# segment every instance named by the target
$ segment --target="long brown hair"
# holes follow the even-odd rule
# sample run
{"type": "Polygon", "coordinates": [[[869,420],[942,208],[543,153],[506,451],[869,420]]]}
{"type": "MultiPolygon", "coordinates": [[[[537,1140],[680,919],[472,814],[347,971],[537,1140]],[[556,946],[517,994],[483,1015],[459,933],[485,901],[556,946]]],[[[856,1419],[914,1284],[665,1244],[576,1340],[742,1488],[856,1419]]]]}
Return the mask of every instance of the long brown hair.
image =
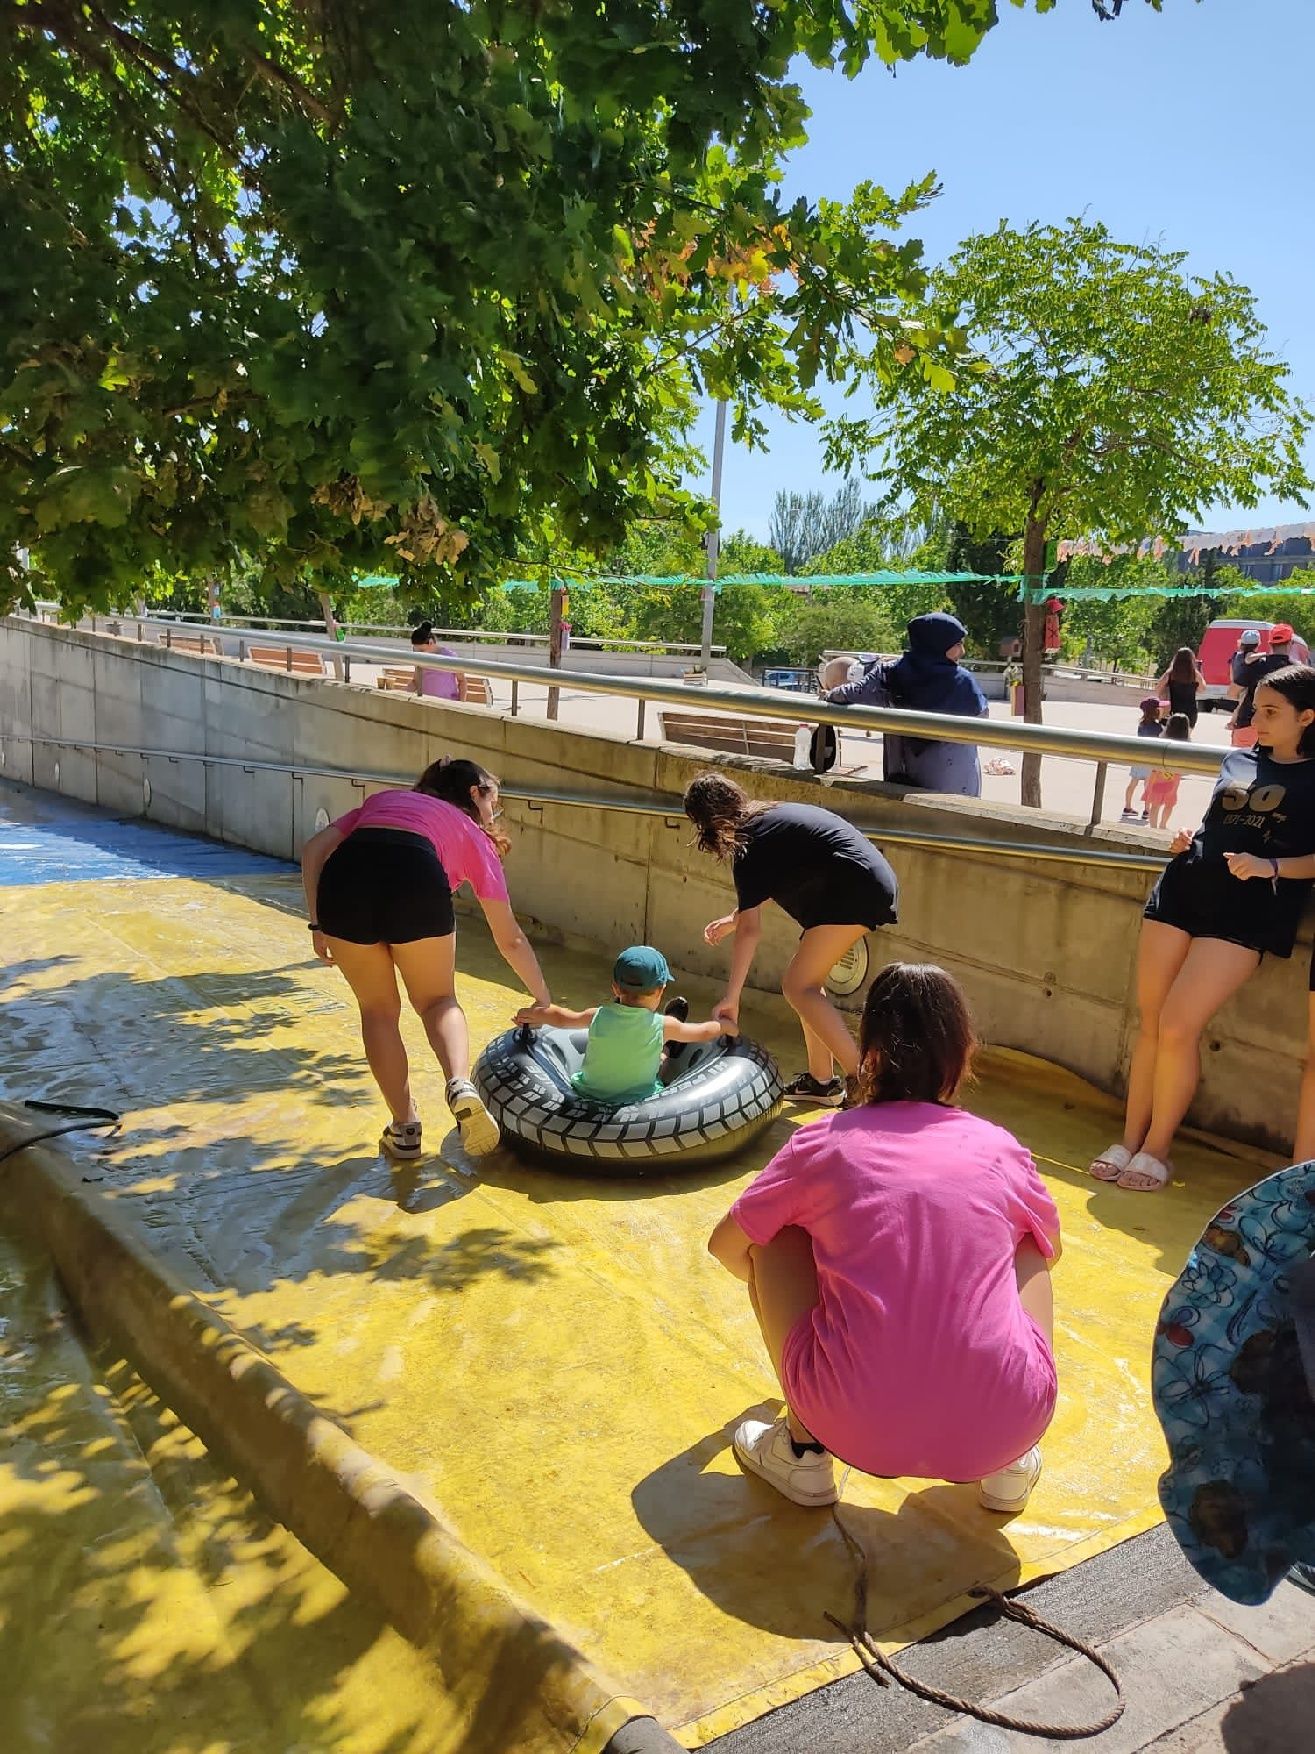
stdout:
{"type": "Polygon", "coordinates": [[[1197,668],[1197,661],[1192,649],[1185,646],[1179,648],[1171,661],[1167,674],[1168,680],[1182,684],[1192,683],[1196,680],[1197,668]]]}
{"type": "Polygon", "coordinates": [[[450,804],[471,818],[491,842],[500,858],[505,858],[510,849],[510,840],[496,825],[491,828],[483,824],[471,793],[475,790],[485,793],[498,788],[497,778],[469,759],[442,757],[424,770],[413,789],[450,804]]]}
{"type": "Polygon", "coordinates": [[[949,1103],[970,1074],[977,1041],[967,1001],[957,981],[938,965],[891,963],[878,974],[868,991],[860,1027],[860,1095],[865,1103],[902,1101],[949,1103]]]}
{"type": "Polygon", "coordinates": [[[718,772],[705,772],[690,783],[685,792],[683,802],[684,812],[696,828],[696,843],[701,850],[724,860],[731,860],[744,843],[744,824],[771,805],[752,801],[737,782],[718,772]]]}

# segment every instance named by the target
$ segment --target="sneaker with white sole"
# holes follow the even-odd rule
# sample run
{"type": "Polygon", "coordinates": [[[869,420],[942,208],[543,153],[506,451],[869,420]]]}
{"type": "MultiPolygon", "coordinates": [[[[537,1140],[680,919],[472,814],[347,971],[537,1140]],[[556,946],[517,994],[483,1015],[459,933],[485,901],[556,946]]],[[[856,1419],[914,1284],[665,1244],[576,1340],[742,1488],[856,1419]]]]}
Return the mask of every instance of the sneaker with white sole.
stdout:
{"type": "Polygon", "coordinates": [[[496,1121],[483,1102],[474,1085],[467,1079],[454,1079],[449,1082],[446,1092],[447,1103],[456,1120],[462,1145],[470,1157],[481,1157],[495,1151],[500,1141],[500,1131],[496,1121]]]}
{"type": "Polygon", "coordinates": [[[753,1418],[742,1421],[733,1434],[733,1450],[741,1465],[761,1478],[794,1503],[808,1507],[825,1507],[838,1502],[832,1456],[825,1451],[807,1451],[801,1456],[795,1454],[786,1419],[782,1417],[770,1424],[753,1418]]]}
{"type": "Polygon", "coordinates": [[[1001,1514],[1017,1514],[1025,1508],[1042,1472],[1042,1456],[1039,1447],[1035,1446],[1014,1462],[979,1481],[979,1501],[983,1508],[1001,1514]]]}
{"type": "Polygon", "coordinates": [[[402,1124],[390,1122],[385,1129],[380,1141],[380,1149],[383,1154],[398,1161],[412,1161],[422,1156],[422,1124],[419,1120],[402,1124]]]}

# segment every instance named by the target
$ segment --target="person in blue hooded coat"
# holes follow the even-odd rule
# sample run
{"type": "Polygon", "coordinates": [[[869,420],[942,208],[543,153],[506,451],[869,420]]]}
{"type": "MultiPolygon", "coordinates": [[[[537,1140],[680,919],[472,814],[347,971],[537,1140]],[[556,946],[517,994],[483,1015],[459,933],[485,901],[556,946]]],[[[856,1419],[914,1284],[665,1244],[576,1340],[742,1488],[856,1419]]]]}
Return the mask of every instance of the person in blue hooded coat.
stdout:
{"type": "MultiPolygon", "coordinates": [[[[907,625],[908,651],[896,661],[873,663],[861,677],[827,693],[829,703],[864,704],[975,718],[989,715],[988,703],[974,677],[960,665],[967,630],[952,614],[937,612],[916,617],[907,625]]],[[[884,779],[934,791],[974,797],[981,795],[981,771],[977,746],[922,738],[884,734],[884,779]]]]}

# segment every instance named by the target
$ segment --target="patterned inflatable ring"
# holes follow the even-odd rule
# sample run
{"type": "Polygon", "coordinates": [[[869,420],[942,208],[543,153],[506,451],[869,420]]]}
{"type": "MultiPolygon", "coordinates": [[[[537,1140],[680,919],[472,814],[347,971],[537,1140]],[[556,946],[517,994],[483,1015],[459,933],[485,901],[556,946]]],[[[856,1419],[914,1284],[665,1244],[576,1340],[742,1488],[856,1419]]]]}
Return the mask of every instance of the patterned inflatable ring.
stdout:
{"type": "Polygon", "coordinates": [[[740,1037],[687,1046],[679,1074],[654,1096],[618,1107],[602,1104],[575,1091],[570,1078],[582,1062],[586,1031],[517,1028],[493,1040],[478,1060],[473,1077],[482,1098],[497,1120],[506,1143],[521,1154],[563,1168],[603,1175],[663,1174],[731,1157],[768,1127],[780,1111],[783,1087],[775,1061],[761,1046],[740,1037]]]}
{"type": "Polygon", "coordinates": [[[1308,1387],[1291,1307],[1289,1275],[1315,1251],[1315,1161],[1284,1168],[1229,1202],[1208,1226],[1162,1306],[1154,1347],[1152,1379],[1155,1408],[1168,1444],[1171,1465],[1159,1482],[1164,1513],[1187,1559],[1207,1582],[1232,1600],[1253,1605],[1265,1601],[1294,1563],[1315,1564],[1315,1402],[1308,1387]]]}

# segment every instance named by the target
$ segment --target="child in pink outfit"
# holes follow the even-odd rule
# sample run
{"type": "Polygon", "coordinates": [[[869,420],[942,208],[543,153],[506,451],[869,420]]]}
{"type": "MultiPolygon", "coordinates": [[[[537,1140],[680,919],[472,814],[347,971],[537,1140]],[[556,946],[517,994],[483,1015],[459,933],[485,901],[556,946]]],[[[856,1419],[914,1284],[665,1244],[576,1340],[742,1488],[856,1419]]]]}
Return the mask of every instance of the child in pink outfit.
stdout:
{"type": "Polygon", "coordinates": [[[1027,1152],[1007,1131],[950,1104],[970,1066],[972,1024],[958,985],[939,968],[896,964],[885,969],[868,992],[860,1038],[862,1105],[802,1128],[738,1199],[709,1242],[713,1254],[747,1283],[788,1407],[774,1426],[747,1419],[734,1434],[738,1459],[798,1503],[834,1503],[833,1455],[870,1474],[979,1482],[988,1509],[1021,1510],[1041,1469],[1037,1442],[1053,1418],[1056,1391],[1048,1262],[1058,1256],[1059,1215],[1027,1152]]]}

